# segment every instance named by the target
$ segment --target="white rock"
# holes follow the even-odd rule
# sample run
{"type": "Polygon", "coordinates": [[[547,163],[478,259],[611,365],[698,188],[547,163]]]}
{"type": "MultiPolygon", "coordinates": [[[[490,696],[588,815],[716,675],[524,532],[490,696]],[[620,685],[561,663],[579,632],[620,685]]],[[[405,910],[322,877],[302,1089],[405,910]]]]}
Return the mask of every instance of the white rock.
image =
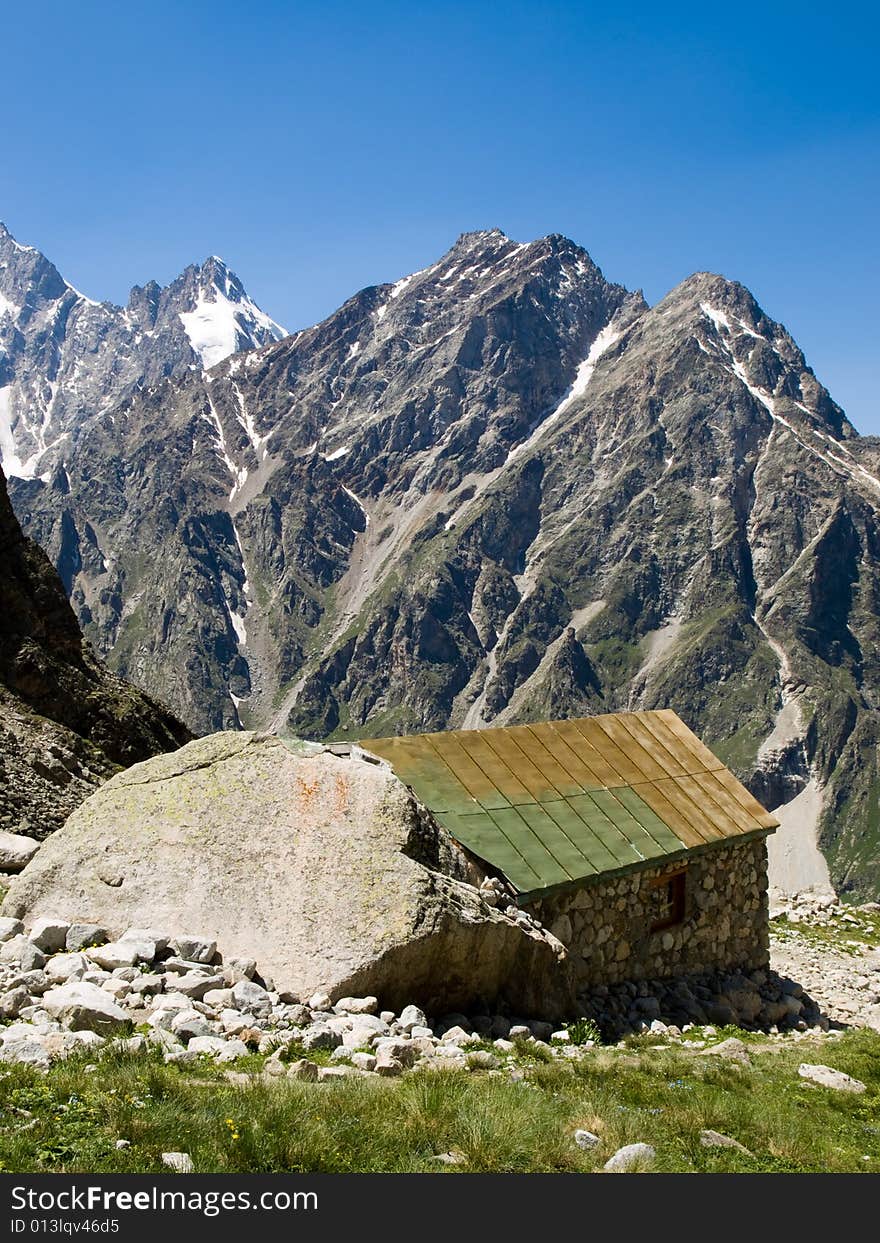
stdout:
{"type": "Polygon", "coordinates": [[[115,968],[134,965],[142,956],[144,961],[151,961],[155,956],[155,946],[151,943],[121,940],[90,948],[86,951],[89,959],[105,969],[111,971],[115,968]],[[141,949],[148,951],[144,956],[140,954],[141,949]]]}
{"type": "Polygon", "coordinates": [[[182,1048],[178,1051],[172,1051],[166,1052],[163,1056],[163,1061],[167,1064],[192,1064],[197,1061],[198,1055],[186,1048],[182,1048]]]}
{"type": "Polygon", "coordinates": [[[854,1093],[861,1093],[867,1091],[866,1084],[842,1072],[821,1064],[809,1064],[803,1063],[798,1067],[798,1072],[801,1077],[810,1081],[832,1089],[854,1093]]]}
{"type": "Polygon", "coordinates": [[[106,942],[108,938],[107,930],[101,926],[92,924],[80,923],[70,924],[66,938],[65,947],[68,952],[77,952],[87,947],[106,942]]]}
{"type": "Polygon", "coordinates": [[[652,1165],[656,1156],[656,1150],[650,1145],[643,1143],[634,1143],[618,1149],[606,1162],[603,1168],[608,1172],[627,1172],[633,1169],[644,1169],[652,1165]]]}
{"type": "Polygon", "coordinates": [[[567,1045],[571,1043],[570,1033],[566,1029],[561,1029],[552,1033],[550,1039],[553,1044],[567,1045]]]}
{"type": "Polygon", "coordinates": [[[464,1062],[466,1055],[464,1048],[455,1043],[441,1043],[434,1048],[434,1055],[438,1058],[447,1058],[457,1059],[464,1062]]]}
{"type": "Polygon", "coordinates": [[[705,1052],[709,1055],[719,1056],[738,1063],[743,1066],[750,1066],[751,1062],[747,1047],[744,1042],[735,1037],[731,1037],[714,1046],[707,1048],[705,1052]]]}
{"type": "Polygon", "coordinates": [[[101,1033],[111,1031],[120,1026],[128,1026],[128,1015],[101,987],[82,981],[76,981],[52,988],[43,995],[42,1005],[50,1015],[72,1030],[88,1029],[101,1033]]]}
{"type": "Polygon", "coordinates": [[[170,1029],[174,1034],[187,1041],[195,1037],[217,1035],[216,1031],[199,1012],[193,1009],[180,1010],[171,1018],[170,1029]]]}
{"type": "Polygon", "coordinates": [[[0,944],[0,963],[19,966],[22,954],[29,943],[25,934],[19,933],[11,936],[0,944]]]}
{"type": "Polygon", "coordinates": [[[60,953],[49,958],[44,968],[45,973],[51,982],[75,981],[82,979],[85,973],[89,968],[89,961],[82,953],[60,953]]]}
{"type": "Polygon", "coordinates": [[[466,1061],[469,1068],[473,1070],[489,1070],[497,1068],[500,1064],[498,1058],[491,1053],[485,1050],[476,1050],[466,1054],[466,1061]]]}
{"type": "Polygon", "coordinates": [[[427,1020],[423,1011],[415,1005],[407,1005],[401,1012],[398,1021],[402,1030],[409,1032],[414,1026],[427,1027],[427,1020]]]}
{"type": "Polygon", "coordinates": [[[46,954],[28,939],[21,948],[19,959],[19,963],[22,971],[27,972],[42,969],[47,960],[46,954]]]}
{"type": "Polygon", "coordinates": [[[336,1012],[341,1014],[364,1015],[376,1015],[378,1011],[378,1001],[376,997],[369,996],[360,998],[352,997],[345,997],[338,1000],[333,1007],[336,1012]]]}
{"type": "Polygon", "coordinates": [[[323,1023],[316,1023],[305,1029],[302,1034],[300,1043],[306,1050],[319,1049],[332,1049],[343,1043],[343,1037],[328,1025],[323,1023]]]}
{"type": "Polygon", "coordinates": [[[104,991],[118,999],[121,999],[132,990],[129,982],[119,978],[114,977],[105,981],[99,986],[104,991]]]}
{"type": "Polygon", "coordinates": [[[23,835],[0,831],[0,871],[13,872],[21,871],[30,861],[38,851],[40,844],[32,839],[23,835]]]}
{"type": "Polygon", "coordinates": [[[23,933],[24,929],[23,923],[17,919],[5,917],[0,917],[0,942],[4,942],[15,936],[23,933]]]}
{"type": "Polygon", "coordinates": [[[235,1005],[242,1011],[265,1017],[271,1012],[272,1004],[268,991],[251,980],[247,979],[241,979],[234,984],[232,990],[235,1005]]]}
{"type": "Polygon", "coordinates": [[[589,1150],[599,1145],[600,1141],[600,1137],[590,1131],[583,1129],[577,1129],[574,1133],[574,1142],[580,1149],[589,1150]]]}
{"type": "Polygon", "coordinates": [[[230,982],[234,983],[241,979],[251,979],[256,971],[256,961],[252,959],[232,957],[228,958],[224,958],[224,968],[229,974],[230,982]]]}
{"type": "Polygon", "coordinates": [[[347,1047],[355,1049],[369,1044],[375,1036],[388,1036],[388,1026],[374,1015],[362,1014],[355,1017],[350,1028],[342,1033],[342,1042],[347,1047]]]}
{"type": "Polygon", "coordinates": [[[92,1049],[102,1048],[107,1042],[105,1038],[93,1030],[83,1029],[79,1030],[72,1030],[64,1034],[69,1049],[78,1047],[92,1049]]]}
{"type": "Polygon", "coordinates": [[[150,1043],[164,1050],[183,1050],[184,1047],[181,1041],[172,1033],[163,1027],[154,1027],[147,1038],[150,1043]]]}
{"type": "Polygon", "coordinates": [[[198,1054],[216,1055],[226,1050],[227,1043],[223,1038],[215,1036],[196,1036],[189,1040],[188,1049],[198,1054]]]}
{"type": "Polygon", "coordinates": [[[137,975],[131,982],[131,991],[142,996],[148,994],[154,996],[163,992],[165,985],[165,977],[161,975],[153,973],[145,973],[137,975]]]}
{"type": "Polygon", "coordinates": [[[64,949],[69,925],[68,923],[49,918],[38,918],[33,924],[28,935],[28,939],[41,950],[49,954],[53,954],[64,949]]]}
{"type": "Polygon", "coordinates": [[[23,1009],[33,1007],[28,989],[20,985],[0,994],[0,1020],[6,1020],[18,1017],[23,1009]]]}
{"type": "Polygon", "coordinates": [[[528,1041],[532,1035],[530,1028],[524,1025],[515,1025],[510,1027],[509,1035],[509,1039],[516,1042],[528,1041]]]}
{"type": "Polygon", "coordinates": [[[247,1055],[249,1051],[246,1045],[240,1039],[227,1039],[224,1043],[224,1049],[217,1054],[217,1062],[230,1062],[247,1055]]]}
{"type": "Polygon", "coordinates": [[[734,1149],[750,1156],[754,1154],[738,1141],[723,1134],[710,1129],[700,1131],[700,1142],[701,1146],[710,1148],[715,1147],[734,1149]]]}
{"type": "Polygon", "coordinates": [[[223,983],[223,975],[213,974],[209,975],[198,972],[193,972],[178,977],[175,982],[176,990],[191,999],[200,1000],[210,991],[216,991],[220,989],[223,983]]]}
{"type": "Polygon", "coordinates": [[[170,942],[173,949],[182,959],[203,964],[210,964],[216,954],[217,946],[216,940],[188,935],[190,936],[175,936],[170,942]]]}
{"type": "Polygon", "coordinates": [[[342,1036],[347,1032],[352,1030],[356,1020],[354,1016],[346,1015],[333,1015],[325,1019],[322,1017],[316,1021],[321,1022],[342,1036]]]}
{"type": "Polygon", "coordinates": [[[147,1049],[147,1041],[143,1035],[139,1034],[132,1037],[114,1041],[114,1045],[123,1051],[133,1054],[139,1054],[143,1052],[147,1049]]]}
{"type": "Polygon", "coordinates": [[[353,1052],[350,1057],[351,1064],[358,1069],[367,1072],[371,1072],[375,1069],[377,1060],[376,1057],[365,1052],[353,1052]]]}
{"type": "Polygon", "coordinates": [[[326,1066],[318,1068],[318,1081],[329,1081],[342,1079],[350,1073],[350,1068],[346,1066],[335,1066],[333,1067],[326,1066]]]}
{"type": "Polygon", "coordinates": [[[165,1152],[161,1154],[162,1162],[176,1173],[192,1173],[194,1170],[194,1166],[191,1156],[185,1152],[165,1152]]]}
{"type": "Polygon", "coordinates": [[[332,1002],[329,996],[326,992],[316,992],[309,998],[308,1005],[310,1009],[320,1011],[329,1011],[332,1007],[332,1002]]]}
{"type": "Polygon", "coordinates": [[[445,1032],[442,1039],[445,1044],[451,1044],[459,1046],[467,1046],[479,1043],[479,1037],[472,1033],[466,1032],[459,1026],[454,1026],[445,1032]]]}
{"type": "Polygon", "coordinates": [[[178,991],[172,991],[155,995],[149,1005],[151,1012],[163,1011],[174,1012],[193,1008],[193,1001],[178,991]]]}
{"type": "Polygon", "coordinates": [[[220,1010],[231,1009],[234,1003],[234,998],[232,989],[223,987],[210,989],[205,992],[202,998],[204,1003],[220,1010]]]}
{"type": "MultiPolygon", "coordinates": [[[[374,1049],[378,1060],[385,1058],[390,1058],[401,1061],[405,1066],[411,1066],[421,1052],[419,1046],[410,1041],[395,1037],[381,1037],[375,1041],[374,1049]]],[[[462,1052],[458,1050],[459,1054],[463,1056],[462,1052]]]]}
{"type": "Polygon", "coordinates": [[[42,1069],[48,1068],[52,1060],[44,1042],[44,1038],[36,1027],[28,1023],[15,1023],[0,1029],[0,1061],[33,1065],[42,1069]]]}
{"type": "Polygon", "coordinates": [[[299,1059],[289,1065],[287,1073],[288,1077],[299,1080],[316,1082],[318,1078],[318,1068],[316,1064],[306,1059],[299,1059]]]}
{"type": "Polygon", "coordinates": [[[251,1025],[248,1019],[237,1010],[233,1009],[222,1009],[220,1016],[220,1021],[224,1031],[230,1035],[235,1036],[239,1034],[251,1025]]]}
{"type": "Polygon", "coordinates": [[[374,1070],[379,1076],[386,1077],[398,1077],[403,1073],[404,1067],[401,1061],[389,1055],[383,1055],[376,1058],[374,1070]]]}

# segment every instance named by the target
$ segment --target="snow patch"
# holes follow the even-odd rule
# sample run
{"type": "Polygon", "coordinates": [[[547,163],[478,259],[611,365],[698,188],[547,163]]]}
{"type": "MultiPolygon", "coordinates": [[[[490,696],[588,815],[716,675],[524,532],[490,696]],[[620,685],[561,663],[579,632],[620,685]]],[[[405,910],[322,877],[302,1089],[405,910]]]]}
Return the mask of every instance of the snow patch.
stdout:
{"type": "Polygon", "coordinates": [[[77,296],[77,298],[89,305],[95,307],[99,307],[103,304],[99,302],[89,298],[65,280],[64,283],[67,288],[77,296]]]}
{"type": "Polygon", "coordinates": [[[22,308],[10,300],[0,292],[0,320],[4,315],[9,314],[12,319],[16,319],[22,308]]]}
{"type": "Polygon", "coordinates": [[[250,330],[255,326],[265,329],[277,341],[287,334],[247,296],[239,302],[233,302],[215,286],[210,292],[215,296],[209,301],[205,290],[200,290],[194,310],[180,313],[179,317],[193,349],[206,371],[247,345],[252,340],[250,330]]]}
{"type": "Polygon", "coordinates": [[[350,446],[343,446],[323,456],[323,460],[330,462],[338,460],[350,451],[350,446]]]}
{"type": "Polygon", "coordinates": [[[370,517],[362,501],[357,497],[355,493],[342,483],[342,489],[355,503],[360,508],[365,520],[365,526],[369,527],[370,521],[370,517]]]}
{"type": "Polygon", "coordinates": [[[244,647],[247,641],[247,636],[244,618],[241,614],[227,606],[230,621],[236,636],[239,646],[244,647]]]}
{"type": "Polygon", "coordinates": [[[224,431],[210,395],[208,397],[209,415],[202,414],[202,418],[210,425],[216,434],[215,450],[224,462],[235,483],[230,498],[237,488],[241,472],[230,456],[227,447],[224,431]]]}
{"type": "Polygon", "coordinates": [[[719,331],[723,328],[729,333],[731,330],[730,322],[725,312],[706,303],[701,303],[700,306],[705,315],[710,319],[719,331]]]}
{"type": "Polygon", "coordinates": [[[593,342],[586,358],[578,367],[571,387],[555,409],[551,413],[538,423],[526,440],[515,446],[508,456],[508,462],[529,449],[564,413],[572,404],[586,392],[600,358],[624,335],[617,331],[609,324],[601,330],[593,342]]]}
{"type": "Polygon", "coordinates": [[[269,434],[262,436],[257,432],[256,426],[252,415],[246,406],[245,400],[237,384],[233,381],[232,386],[236,396],[239,408],[238,422],[247,435],[255,454],[258,459],[265,458],[266,454],[265,446],[269,438],[269,434]]]}
{"type": "Polygon", "coordinates": [[[12,386],[8,385],[0,388],[0,464],[5,475],[21,477],[23,464],[18,455],[13,432],[11,402],[12,386]]]}

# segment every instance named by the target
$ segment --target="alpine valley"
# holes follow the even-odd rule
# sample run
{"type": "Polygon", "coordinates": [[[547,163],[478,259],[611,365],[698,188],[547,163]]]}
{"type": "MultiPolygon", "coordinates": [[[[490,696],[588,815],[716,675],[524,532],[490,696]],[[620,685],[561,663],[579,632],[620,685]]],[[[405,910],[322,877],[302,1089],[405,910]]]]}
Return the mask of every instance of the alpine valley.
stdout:
{"type": "Polygon", "coordinates": [[[0,448],[13,506],[24,529],[50,555],[88,640],[112,669],[167,705],[196,733],[247,727],[322,739],[480,726],[621,709],[673,707],[782,819],[776,864],[808,882],[871,898],[880,893],[880,663],[880,441],[857,434],[781,325],[769,319],[746,288],[716,275],[695,273],[655,305],[607,280],[585,251],[559,234],[523,245],[495,230],[463,234],[443,258],[403,280],[361,290],[323,323],[288,336],[251,301],[236,277],[215,257],[168,285],[135,288],[125,310],[79,295],[44,257],[0,229],[0,448]]]}

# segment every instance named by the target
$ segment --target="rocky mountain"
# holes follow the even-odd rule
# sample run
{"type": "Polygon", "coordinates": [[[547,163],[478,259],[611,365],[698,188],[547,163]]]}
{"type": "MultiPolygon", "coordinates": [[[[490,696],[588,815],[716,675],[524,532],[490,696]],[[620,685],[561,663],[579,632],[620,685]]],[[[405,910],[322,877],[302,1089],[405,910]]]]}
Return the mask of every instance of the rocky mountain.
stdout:
{"type": "Polygon", "coordinates": [[[268,727],[320,738],[502,723],[616,708],[674,707],[782,818],[778,867],[800,867],[811,882],[831,878],[846,890],[880,890],[880,780],[877,773],[880,448],[857,433],[812,372],[796,344],[742,286],[709,273],[692,275],[655,306],[607,281],[584,250],[559,235],[520,245],[494,230],[464,235],[438,263],[401,281],[360,291],[325,322],[288,338],[140,391],[84,420],[41,479],[14,480],[13,501],[29,531],[51,553],[87,633],[116,669],[171,703],[193,728],[268,727]]]}
{"type": "Polygon", "coordinates": [[[28,478],[42,473],[45,453],[57,445],[66,452],[68,440],[86,416],[111,407],[128,393],[190,370],[211,366],[233,353],[280,339],[285,332],[251,301],[238,278],[215,255],[200,266],[189,266],[175,281],[163,289],[155,281],[133,288],[126,308],[89,299],[64,280],[53,264],[34,248],[19,244],[0,222],[0,456],[5,473],[28,478]]]}
{"type": "Polygon", "coordinates": [[[180,722],[142,693],[108,672],[84,641],[59,578],[43,550],[24,536],[10,506],[4,477],[0,471],[0,772],[0,828],[42,837],[62,824],[68,813],[93,792],[97,784],[119,768],[181,745],[192,735],[180,722]]]}

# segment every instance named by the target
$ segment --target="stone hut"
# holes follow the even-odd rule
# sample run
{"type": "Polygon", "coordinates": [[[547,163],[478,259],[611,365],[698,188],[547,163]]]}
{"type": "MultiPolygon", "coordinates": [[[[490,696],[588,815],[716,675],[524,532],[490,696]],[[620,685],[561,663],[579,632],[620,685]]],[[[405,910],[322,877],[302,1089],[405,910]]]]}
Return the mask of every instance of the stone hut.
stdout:
{"type": "Polygon", "coordinates": [[[476,731],[457,731],[362,741],[359,746],[384,760],[458,842],[511,884],[520,906],[535,916],[567,947],[580,987],[722,969],[760,970],[768,965],[767,837],[779,824],[671,709],[617,714],[476,731]]]}

